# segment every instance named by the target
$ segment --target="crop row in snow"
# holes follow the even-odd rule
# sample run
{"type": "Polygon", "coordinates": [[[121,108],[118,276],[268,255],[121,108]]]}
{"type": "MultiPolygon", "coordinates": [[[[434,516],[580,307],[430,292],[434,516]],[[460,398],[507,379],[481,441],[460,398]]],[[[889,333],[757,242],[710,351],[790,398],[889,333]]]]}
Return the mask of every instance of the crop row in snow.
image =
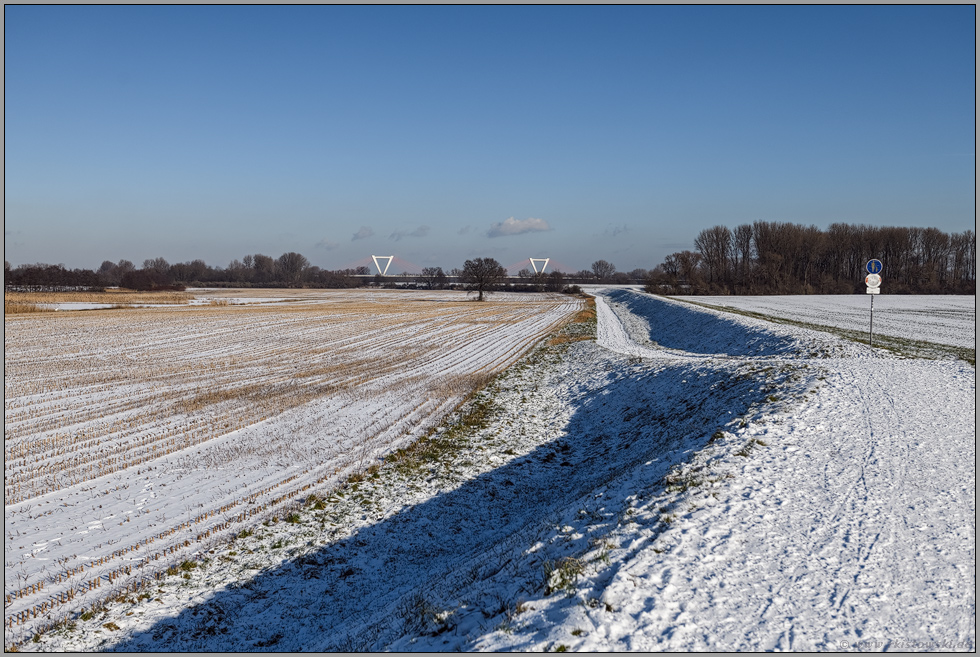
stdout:
{"type": "Polygon", "coordinates": [[[5,633],[18,632],[50,622],[72,609],[161,571],[210,543],[273,515],[308,491],[329,489],[345,477],[421,436],[486,378],[500,370],[579,309],[580,300],[558,296],[501,294],[488,303],[471,303],[460,292],[413,294],[366,291],[312,294],[287,303],[239,304],[21,315],[5,320],[5,633]]]}

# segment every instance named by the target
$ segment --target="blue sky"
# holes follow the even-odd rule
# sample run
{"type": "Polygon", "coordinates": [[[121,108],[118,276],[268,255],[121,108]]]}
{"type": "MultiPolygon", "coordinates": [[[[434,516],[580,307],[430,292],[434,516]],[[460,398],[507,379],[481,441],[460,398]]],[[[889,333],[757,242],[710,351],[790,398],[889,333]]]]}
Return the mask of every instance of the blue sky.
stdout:
{"type": "Polygon", "coordinates": [[[700,229],[763,220],[826,226],[834,222],[937,227],[951,233],[975,228],[975,8],[971,6],[663,7],[223,7],[5,6],[5,259],[14,264],[41,262],[96,268],[104,260],[163,258],[176,262],[199,258],[221,267],[246,254],[298,251],[323,268],[341,268],[384,253],[421,266],[458,267],[466,258],[489,256],[508,266],[528,257],[550,257],[572,271],[602,257],[623,270],[653,267],[674,251],[691,248],[700,229]]]}

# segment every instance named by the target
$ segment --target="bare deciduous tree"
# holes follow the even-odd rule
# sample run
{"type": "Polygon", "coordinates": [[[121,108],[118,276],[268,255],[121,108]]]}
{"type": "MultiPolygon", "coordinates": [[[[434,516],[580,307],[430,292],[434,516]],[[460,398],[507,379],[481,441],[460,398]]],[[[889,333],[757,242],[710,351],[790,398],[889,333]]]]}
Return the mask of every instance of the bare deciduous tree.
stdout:
{"type": "Polygon", "coordinates": [[[546,290],[550,292],[561,292],[564,286],[564,276],[562,272],[556,270],[547,275],[546,290]]]}
{"type": "Polygon", "coordinates": [[[971,230],[960,234],[948,234],[936,228],[886,227],[833,223],[826,230],[797,224],[763,221],[738,226],[726,239],[727,228],[720,226],[702,231],[695,242],[699,263],[692,267],[692,259],[683,252],[672,254],[654,270],[650,290],[689,291],[695,293],[717,293],[722,285],[739,294],[849,294],[864,291],[865,263],[874,257],[884,263],[888,291],[894,293],[975,293],[975,235],[971,230]],[[727,264],[722,256],[727,241],[727,264]]]}
{"type": "Polygon", "coordinates": [[[727,285],[729,281],[729,265],[732,248],[733,237],[731,232],[727,227],[719,225],[712,228],[703,230],[696,238],[694,244],[701,256],[706,269],[709,284],[720,286],[727,285]]]}
{"type": "Polygon", "coordinates": [[[276,262],[276,270],[284,282],[291,286],[298,285],[304,272],[309,266],[309,262],[307,258],[296,252],[289,252],[281,255],[276,262]]]}
{"type": "Polygon", "coordinates": [[[616,271],[615,265],[604,260],[599,260],[592,263],[591,268],[593,275],[600,281],[608,280],[616,271]]]}
{"type": "Polygon", "coordinates": [[[493,292],[502,282],[506,276],[506,270],[494,258],[477,258],[465,262],[461,274],[461,278],[467,289],[478,292],[478,301],[484,301],[484,295],[493,292]]]}
{"type": "Polygon", "coordinates": [[[430,290],[444,287],[447,281],[447,277],[441,267],[427,267],[423,269],[420,277],[422,281],[430,290]]]}

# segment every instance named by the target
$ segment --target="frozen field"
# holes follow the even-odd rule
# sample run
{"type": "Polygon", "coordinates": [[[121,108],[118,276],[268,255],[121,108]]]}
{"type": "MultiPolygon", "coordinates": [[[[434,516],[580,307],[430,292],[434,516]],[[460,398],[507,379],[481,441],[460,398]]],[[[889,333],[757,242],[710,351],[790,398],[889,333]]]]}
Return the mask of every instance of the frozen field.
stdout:
{"type": "Polygon", "coordinates": [[[490,304],[470,303],[462,293],[337,292],[313,293],[247,305],[173,307],[17,315],[5,319],[5,625],[8,637],[160,570],[218,538],[254,525],[306,491],[329,489],[347,475],[423,434],[478,384],[513,361],[535,341],[576,312],[582,302],[563,296],[497,295],[490,304]]]}
{"type": "MultiPolygon", "coordinates": [[[[874,333],[909,339],[976,349],[976,296],[953,295],[878,295],[874,301],[874,333]]],[[[726,307],[818,325],[868,332],[871,313],[871,295],[815,295],[802,297],[790,296],[688,297],[691,301],[721,307],[726,307]]]]}
{"type": "MultiPolygon", "coordinates": [[[[138,593],[120,595],[94,611],[18,647],[45,650],[197,651],[304,650],[820,650],[975,650],[975,367],[960,360],[901,358],[827,333],[704,308],[625,290],[599,290],[594,325],[575,323],[510,369],[413,451],[380,462],[322,499],[309,498],[288,522],[263,522],[233,541],[203,546],[185,566],[138,593]]],[[[782,302],[789,317],[811,296],[782,302]]],[[[963,322],[950,339],[960,341],[976,328],[963,322]]]]}

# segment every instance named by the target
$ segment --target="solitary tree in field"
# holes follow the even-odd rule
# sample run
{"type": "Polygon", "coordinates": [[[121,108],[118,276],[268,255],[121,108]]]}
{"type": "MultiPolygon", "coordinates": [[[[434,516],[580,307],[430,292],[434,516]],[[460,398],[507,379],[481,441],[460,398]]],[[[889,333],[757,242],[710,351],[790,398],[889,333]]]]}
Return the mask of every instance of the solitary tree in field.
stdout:
{"type": "Polygon", "coordinates": [[[478,258],[474,260],[466,260],[460,277],[468,290],[478,291],[478,301],[484,301],[484,293],[489,293],[495,290],[503,281],[506,276],[506,270],[499,262],[492,258],[478,258]]]}

